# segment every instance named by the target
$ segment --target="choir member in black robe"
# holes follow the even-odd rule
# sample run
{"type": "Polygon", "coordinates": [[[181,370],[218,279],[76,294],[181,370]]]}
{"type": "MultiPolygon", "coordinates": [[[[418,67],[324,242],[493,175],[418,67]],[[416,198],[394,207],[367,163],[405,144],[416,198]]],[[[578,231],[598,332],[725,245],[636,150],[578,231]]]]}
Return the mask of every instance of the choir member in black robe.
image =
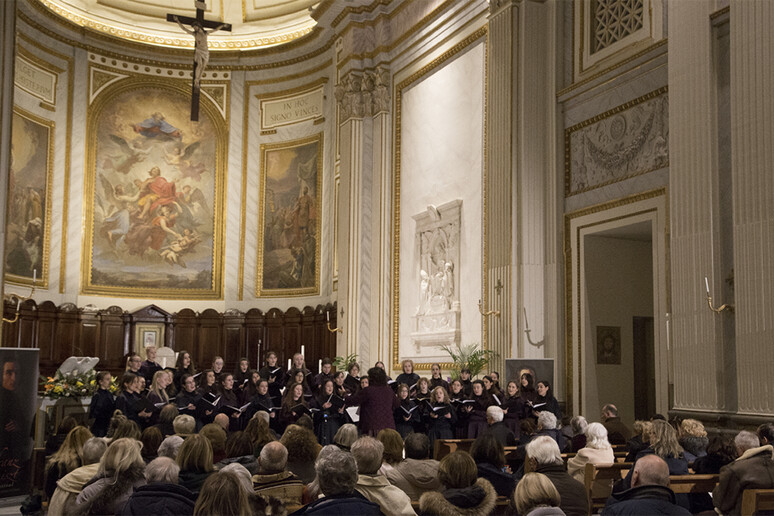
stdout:
{"type": "Polygon", "coordinates": [[[262,378],[267,380],[269,387],[269,392],[276,406],[281,405],[282,395],[282,389],[287,385],[286,372],[284,368],[278,364],[278,358],[276,352],[269,351],[266,356],[266,365],[260,369],[259,373],[262,378]]]}
{"type": "Polygon", "coordinates": [[[92,434],[96,437],[106,437],[111,417],[115,409],[115,399],[113,395],[109,390],[112,379],[111,373],[107,371],[99,371],[96,376],[96,381],[98,388],[92,397],[89,410],[89,418],[94,420],[91,427],[92,434]]]}

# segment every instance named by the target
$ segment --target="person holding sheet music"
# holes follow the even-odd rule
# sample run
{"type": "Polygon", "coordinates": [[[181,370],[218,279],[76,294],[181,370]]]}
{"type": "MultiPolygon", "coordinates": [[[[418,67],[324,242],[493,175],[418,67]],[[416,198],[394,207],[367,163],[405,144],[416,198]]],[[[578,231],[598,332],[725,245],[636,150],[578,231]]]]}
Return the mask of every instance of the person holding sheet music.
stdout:
{"type": "Polygon", "coordinates": [[[148,346],[145,350],[146,356],[146,360],[142,362],[139,370],[139,374],[146,378],[146,382],[151,383],[154,375],[157,371],[163,370],[162,366],[155,361],[156,357],[156,346],[148,346]]]}
{"type": "Polygon", "coordinates": [[[537,397],[537,393],[535,389],[533,375],[527,372],[523,372],[520,378],[520,395],[526,405],[530,402],[534,402],[537,397]]]}
{"type": "Polygon", "coordinates": [[[472,396],[473,390],[472,392],[472,387],[471,372],[469,368],[465,367],[460,370],[460,380],[462,384],[463,390],[466,396],[468,397],[472,396]]]}
{"type": "Polygon", "coordinates": [[[502,391],[497,387],[492,377],[488,375],[485,375],[482,380],[484,384],[485,389],[490,396],[496,396],[500,401],[503,397],[502,391]]]}
{"type": "Polygon", "coordinates": [[[337,371],[334,376],[334,389],[337,395],[343,398],[345,398],[351,395],[351,393],[345,384],[345,373],[342,371],[337,371]]]}
{"type": "Polygon", "coordinates": [[[115,400],[113,395],[109,390],[112,379],[111,373],[107,371],[99,371],[96,375],[96,381],[98,389],[92,397],[89,410],[89,418],[94,420],[91,428],[92,434],[96,437],[106,437],[111,418],[115,409],[115,400]]]}
{"type": "Polygon", "coordinates": [[[225,413],[230,416],[229,430],[230,432],[241,430],[241,422],[240,418],[243,412],[233,410],[241,407],[238,396],[234,390],[234,377],[231,373],[227,373],[222,377],[220,399],[217,408],[219,412],[225,413]]]}
{"type": "Polygon", "coordinates": [[[332,366],[332,362],[330,358],[326,357],[321,361],[321,371],[319,371],[317,375],[315,375],[312,381],[312,386],[315,392],[319,393],[327,380],[333,380],[333,375],[331,372],[332,366]]]}
{"type": "Polygon", "coordinates": [[[401,366],[403,372],[395,379],[397,383],[402,383],[406,384],[410,388],[416,384],[420,379],[419,375],[414,372],[414,368],[413,361],[408,359],[402,361],[401,366]]]}
{"type": "Polygon", "coordinates": [[[534,402],[529,405],[534,413],[538,413],[544,410],[553,413],[556,417],[557,421],[561,421],[562,413],[558,402],[554,396],[549,381],[542,380],[537,383],[536,391],[538,395],[534,402]]]}
{"type": "Polygon", "coordinates": [[[450,439],[454,438],[454,428],[457,418],[457,414],[450,402],[448,392],[442,387],[438,386],[433,389],[431,395],[431,401],[427,403],[427,433],[430,444],[430,450],[434,450],[434,443],[436,439],[450,439]]]}
{"type": "Polygon", "coordinates": [[[141,428],[145,427],[152,413],[147,407],[141,406],[141,402],[142,398],[139,393],[141,389],[141,377],[128,371],[122,377],[121,381],[122,391],[116,398],[116,409],[119,410],[129,419],[136,422],[141,428]]]}
{"type": "Polygon", "coordinates": [[[250,380],[251,376],[248,359],[244,357],[239,359],[239,364],[237,370],[234,374],[234,381],[237,388],[244,385],[246,386],[247,382],[244,380],[250,380]]]}
{"type": "Polygon", "coordinates": [[[216,379],[220,380],[219,378],[223,371],[224,363],[224,359],[220,356],[215,356],[212,363],[212,369],[215,373],[216,379]]]}
{"type": "Polygon", "coordinates": [[[200,377],[200,385],[199,390],[201,395],[210,394],[219,394],[219,385],[217,384],[215,372],[210,369],[206,369],[208,370],[203,371],[200,377]]]}
{"type": "Polygon", "coordinates": [[[450,400],[457,414],[457,421],[454,427],[455,438],[460,439],[465,439],[467,435],[468,417],[468,411],[464,409],[464,400],[468,397],[465,393],[460,379],[454,379],[450,385],[450,400]]]}
{"type": "Polygon", "coordinates": [[[363,435],[376,436],[380,430],[387,428],[396,429],[393,415],[400,403],[391,388],[387,384],[386,373],[376,366],[368,370],[368,376],[370,380],[370,386],[356,394],[346,399],[346,406],[360,406],[360,430],[363,435]]]}
{"type": "Polygon", "coordinates": [[[295,382],[295,376],[297,371],[302,371],[306,380],[307,378],[306,384],[309,388],[309,382],[312,378],[310,370],[306,368],[305,364],[305,360],[304,356],[300,353],[294,353],[292,360],[292,366],[289,372],[286,386],[288,387],[295,382]]]}
{"type": "Polygon", "coordinates": [[[437,363],[431,364],[431,378],[429,384],[431,390],[439,386],[444,388],[448,393],[450,389],[448,382],[442,378],[441,373],[441,366],[437,363]]]}
{"type": "Polygon", "coordinates": [[[486,416],[486,409],[492,405],[492,400],[489,395],[485,390],[483,381],[479,380],[475,380],[472,384],[473,392],[471,398],[474,402],[467,408],[468,412],[468,427],[467,438],[474,439],[488,430],[488,426],[486,416]]]}
{"type": "Polygon", "coordinates": [[[182,387],[176,397],[175,401],[181,414],[186,414],[196,418],[197,414],[197,407],[201,400],[202,396],[197,390],[194,376],[188,374],[184,374],[181,380],[182,387]]]}
{"type": "Polygon", "coordinates": [[[400,383],[397,388],[397,395],[399,402],[399,406],[395,409],[394,414],[395,428],[403,439],[415,430],[415,426],[419,423],[420,414],[418,405],[409,397],[409,387],[405,384],[400,383]]]}
{"type": "Polygon", "coordinates": [[[147,398],[155,407],[149,421],[151,425],[158,423],[158,416],[160,411],[163,406],[169,403],[170,399],[166,391],[166,388],[171,380],[167,371],[159,370],[154,373],[147,398]]]}
{"type": "Polygon", "coordinates": [[[307,381],[307,377],[303,369],[297,369],[293,368],[289,374],[290,380],[289,384],[292,385],[297,384],[301,384],[303,387],[305,399],[308,401],[313,397],[311,389],[307,381]]]}
{"type": "Polygon", "coordinates": [[[524,414],[525,406],[523,401],[518,391],[518,386],[517,382],[512,380],[508,382],[505,393],[500,406],[503,410],[504,414],[504,421],[506,425],[518,438],[519,434],[519,423],[524,414]]]}
{"type": "Polygon", "coordinates": [[[344,423],[344,408],[345,400],[335,394],[333,381],[329,379],[324,381],[320,389],[317,399],[317,403],[320,408],[320,412],[316,413],[315,422],[315,431],[319,444],[323,446],[333,443],[333,439],[337,431],[344,423]]]}
{"type": "Polygon", "coordinates": [[[281,408],[279,419],[282,431],[290,424],[295,424],[300,417],[305,414],[311,414],[310,407],[304,397],[304,386],[300,383],[296,383],[288,387],[283,398],[281,408]]]}
{"type": "MultiPolygon", "coordinates": [[[[414,390],[414,400],[419,406],[418,410],[419,414],[417,415],[419,420],[415,426],[415,431],[421,433],[426,433],[427,429],[427,405],[423,402],[430,401],[431,396],[429,384],[429,380],[426,378],[419,378],[414,390]]],[[[411,385],[409,388],[412,389],[411,385]]]]}
{"type": "Polygon", "coordinates": [[[242,385],[244,386],[239,389],[240,402],[244,404],[251,400],[257,393],[257,386],[261,379],[259,373],[254,370],[249,370],[249,376],[246,383],[243,381],[242,385]]]}
{"type": "Polygon", "coordinates": [[[269,393],[273,400],[275,405],[280,405],[282,398],[282,390],[286,383],[286,371],[282,367],[278,365],[278,355],[273,351],[269,351],[266,356],[266,365],[260,369],[259,373],[262,378],[267,380],[269,387],[269,393]]]}
{"type": "Polygon", "coordinates": [[[174,384],[177,391],[181,391],[182,379],[183,375],[187,374],[190,375],[196,375],[196,370],[189,352],[182,350],[178,353],[175,367],[174,378],[174,384]]]}
{"type": "Polygon", "coordinates": [[[354,362],[348,366],[347,371],[348,374],[344,381],[344,384],[349,391],[354,395],[360,391],[360,363],[354,362]]]}

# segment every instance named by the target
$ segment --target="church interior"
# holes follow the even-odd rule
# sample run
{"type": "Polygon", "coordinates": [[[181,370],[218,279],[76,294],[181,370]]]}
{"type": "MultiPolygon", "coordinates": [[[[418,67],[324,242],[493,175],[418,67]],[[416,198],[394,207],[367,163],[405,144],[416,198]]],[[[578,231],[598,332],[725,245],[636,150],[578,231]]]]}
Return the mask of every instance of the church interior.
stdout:
{"type": "MultiPolygon", "coordinates": [[[[226,371],[236,371],[242,358],[258,371],[272,350],[283,367],[299,352],[314,375],[326,358],[359,363],[362,372],[382,361],[390,378],[402,374],[405,360],[423,377],[438,363],[444,378],[457,376],[455,351],[485,350],[489,362],[479,376],[498,370],[502,387],[529,366],[540,370],[565,414],[598,422],[603,405],[613,404],[627,426],[660,413],[669,419],[693,419],[718,432],[752,429],[774,419],[770,349],[774,336],[774,310],[765,299],[774,294],[774,93],[774,2],[757,0],[400,0],[5,0],[0,3],[0,176],[4,306],[0,346],[37,349],[40,375],[50,378],[68,357],[98,357],[97,369],[122,375],[128,357],[154,347],[170,368],[184,349],[201,368],[221,356],[226,371]]],[[[37,441],[51,431],[37,426],[37,441]]]]}

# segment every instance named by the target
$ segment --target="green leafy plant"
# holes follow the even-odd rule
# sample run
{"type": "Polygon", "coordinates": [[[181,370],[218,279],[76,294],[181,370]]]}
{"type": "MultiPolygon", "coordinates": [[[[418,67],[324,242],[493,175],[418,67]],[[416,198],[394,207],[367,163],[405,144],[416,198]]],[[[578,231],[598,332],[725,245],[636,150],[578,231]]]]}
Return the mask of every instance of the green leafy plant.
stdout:
{"type": "MultiPolygon", "coordinates": [[[[58,370],[53,377],[41,377],[41,383],[44,397],[56,399],[60,398],[79,397],[91,396],[99,388],[96,381],[96,370],[92,369],[84,373],[71,372],[65,375],[58,370]]],[[[110,392],[115,394],[119,391],[118,381],[118,377],[113,376],[109,388],[110,392]]]]}
{"type": "Polygon", "coordinates": [[[333,359],[332,364],[336,369],[338,371],[348,371],[350,365],[357,361],[358,355],[356,354],[350,354],[345,357],[337,356],[333,359]]]}
{"type": "Polygon", "coordinates": [[[495,358],[495,352],[492,350],[481,349],[478,341],[470,344],[461,346],[457,345],[455,351],[449,346],[443,346],[442,349],[450,355],[454,366],[451,372],[452,379],[459,379],[460,370],[467,367],[471,372],[471,376],[475,377],[481,373],[486,367],[491,359],[495,358]]]}

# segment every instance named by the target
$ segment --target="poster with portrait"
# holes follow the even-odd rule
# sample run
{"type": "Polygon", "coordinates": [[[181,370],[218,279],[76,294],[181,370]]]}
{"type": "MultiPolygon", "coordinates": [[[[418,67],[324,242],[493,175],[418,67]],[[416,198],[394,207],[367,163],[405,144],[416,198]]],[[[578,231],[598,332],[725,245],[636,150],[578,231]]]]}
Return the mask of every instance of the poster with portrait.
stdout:
{"type": "Polygon", "coordinates": [[[507,378],[501,378],[500,382],[501,386],[507,385],[507,381],[513,380],[520,382],[521,378],[524,373],[528,373],[532,376],[533,386],[540,381],[548,381],[553,387],[554,383],[554,359],[550,358],[544,359],[530,358],[520,358],[516,359],[506,359],[506,372],[507,378]]]}
{"type": "Polygon", "coordinates": [[[621,327],[596,326],[597,358],[597,364],[621,365],[621,327]]]}
{"type": "Polygon", "coordinates": [[[31,285],[34,278],[36,286],[48,288],[48,270],[53,152],[54,123],[15,107],[13,115],[11,141],[12,145],[10,174],[8,181],[6,241],[5,250],[5,280],[12,283],[31,285]]]}
{"type": "Polygon", "coordinates": [[[29,490],[29,478],[33,445],[33,437],[34,417],[37,404],[37,395],[39,350],[27,348],[0,348],[0,367],[2,371],[2,385],[0,385],[0,497],[28,494],[29,490]]]}
{"type": "Polygon", "coordinates": [[[320,244],[319,239],[321,224],[321,190],[323,146],[322,133],[310,138],[277,144],[266,144],[261,146],[261,179],[260,196],[261,216],[259,227],[256,296],[280,296],[311,295],[319,293],[320,244]]]}
{"type": "Polygon", "coordinates": [[[83,293],[90,294],[141,297],[220,298],[222,279],[221,267],[224,218],[223,200],[225,144],[223,122],[216,110],[204,99],[202,103],[200,121],[190,121],[190,94],[176,83],[151,85],[130,81],[104,91],[90,108],[88,134],[88,167],[86,187],[87,232],[84,245],[83,293]]]}

